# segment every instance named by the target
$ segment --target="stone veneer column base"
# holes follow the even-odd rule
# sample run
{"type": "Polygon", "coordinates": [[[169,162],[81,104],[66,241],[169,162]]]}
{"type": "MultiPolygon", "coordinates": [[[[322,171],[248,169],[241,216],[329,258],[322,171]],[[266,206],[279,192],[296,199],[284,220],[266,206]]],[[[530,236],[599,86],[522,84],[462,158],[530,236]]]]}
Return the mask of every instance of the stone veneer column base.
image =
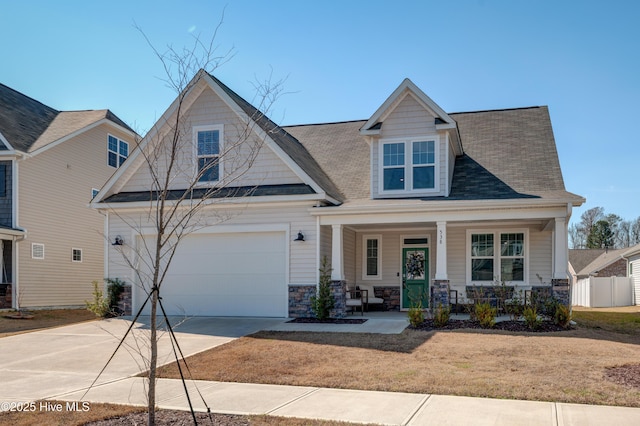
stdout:
{"type": "Polygon", "coordinates": [[[290,318],[312,318],[314,315],[311,305],[311,297],[315,295],[317,291],[317,285],[290,285],[288,291],[288,314],[290,318]]]}
{"type": "Polygon", "coordinates": [[[430,311],[435,313],[435,309],[439,307],[446,308],[450,307],[450,280],[434,280],[431,286],[430,303],[430,311]]]}
{"type": "Polygon", "coordinates": [[[552,279],[552,294],[555,299],[562,304],[568,307],[571,305],[570,290],[569,279],[552,279]]]}
{"type": "Polygon", "coordinates": [[[342,280],[335,280],[331,282],[331,293],[334,299],[334,308],[332,309],[330,314],[331,318],[344,318],[346,315],[346,291],[347,285],[346,281],[342,280]]]}

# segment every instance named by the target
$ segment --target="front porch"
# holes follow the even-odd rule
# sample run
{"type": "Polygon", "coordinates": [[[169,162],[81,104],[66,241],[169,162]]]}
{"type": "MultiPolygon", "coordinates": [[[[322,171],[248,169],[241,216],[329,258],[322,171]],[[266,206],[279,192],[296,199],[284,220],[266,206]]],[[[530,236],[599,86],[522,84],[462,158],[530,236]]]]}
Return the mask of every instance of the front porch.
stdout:
{"type": "MultiPolygon", "coordinates": [[[[483,212],[483,220],[471,220],[468,213],[458,211],[445,214],[427,213],[373,213],[366,215],[319,215],[320,258],[327,257],[330,261],[337,305],[334,313],[338,318],[345,315],[343,296],[347,290],[365,289],[369,295],[383,300],[380,305],[369,305],[370,311],[405,311],[415,303],[415,294],[423,294],[419,301],[424,308],[457,305],[472,304],[473,300],[468,291],[469,287],[489,287],[501,284],[506,285],[522,296],[547,288],[565,304],[569,305],[567,261],[567,223],[564,210],[549,209],[512,213],[483,212]],[[424,258],[420,268],[412,271],[409,265],[424,258]]],[[[290,310],[290,316],[305,316],[304,312],[290,310]]],[[[297,302],[290,300],[290,308],[297,302]]],[[[314,286],[310,286],[309,291],[314,292],[314,286]]]]}

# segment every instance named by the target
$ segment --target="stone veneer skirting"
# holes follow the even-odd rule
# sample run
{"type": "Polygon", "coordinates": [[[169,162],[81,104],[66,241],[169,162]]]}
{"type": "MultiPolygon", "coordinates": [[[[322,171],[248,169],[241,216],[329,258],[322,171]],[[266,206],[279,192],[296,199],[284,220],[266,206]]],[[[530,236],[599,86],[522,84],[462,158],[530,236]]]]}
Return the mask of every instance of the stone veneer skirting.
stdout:
{"type": "Polygon", "coordinates": [[[433,312],[436,308],[441,307],[447,309],[450,305],[450,284],[449,280],[434,280],[431,285],[430,298],[430,310],[433,312]]]}
{"type": "Polygon", "coordinates": [[[308,318],[314,316],[313,311],[311,308],[311,297],[315,295],[317,290],[317,285],[290,285],[288,291],[288,309],[289,317],[294,318],[308,318]]]}
{"type": "Polygon", "coordinates": [[[398,286],[374,286],[374,296],[383,299],[383,305],[382,307],[383,311],[400,311],[401,298],[400,287],[398,286]]]}

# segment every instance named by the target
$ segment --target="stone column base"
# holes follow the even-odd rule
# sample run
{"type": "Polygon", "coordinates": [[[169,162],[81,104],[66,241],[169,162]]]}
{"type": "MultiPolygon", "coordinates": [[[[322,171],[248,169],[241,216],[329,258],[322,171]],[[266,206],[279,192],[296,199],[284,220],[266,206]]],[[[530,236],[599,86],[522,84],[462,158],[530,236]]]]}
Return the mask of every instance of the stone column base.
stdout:
{"type": "Polygon", "coordinates": [[[431,287],[430,302],[430,309],[433,313],[438,307],[447,308],[450,306],[450,280],[433,280],[431,287]]]}

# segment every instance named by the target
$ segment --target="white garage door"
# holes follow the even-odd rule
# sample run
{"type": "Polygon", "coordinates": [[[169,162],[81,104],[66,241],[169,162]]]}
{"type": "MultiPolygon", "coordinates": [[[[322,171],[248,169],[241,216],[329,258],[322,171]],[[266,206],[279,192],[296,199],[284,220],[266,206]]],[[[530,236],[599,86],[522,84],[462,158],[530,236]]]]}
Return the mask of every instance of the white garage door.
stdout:
{"type": "MultiPolygon", "coordinates": [[[[181,241],[163,284],[160,292],[165,309],[169,315],[287,317],[286,259],[285,240],[285,232],[245,232],[240,233],[206,234],[191,234],[181,241]]],[[[138,307],[145,301],[146,295],[139,287],[135,303],[138,307]]]]}

